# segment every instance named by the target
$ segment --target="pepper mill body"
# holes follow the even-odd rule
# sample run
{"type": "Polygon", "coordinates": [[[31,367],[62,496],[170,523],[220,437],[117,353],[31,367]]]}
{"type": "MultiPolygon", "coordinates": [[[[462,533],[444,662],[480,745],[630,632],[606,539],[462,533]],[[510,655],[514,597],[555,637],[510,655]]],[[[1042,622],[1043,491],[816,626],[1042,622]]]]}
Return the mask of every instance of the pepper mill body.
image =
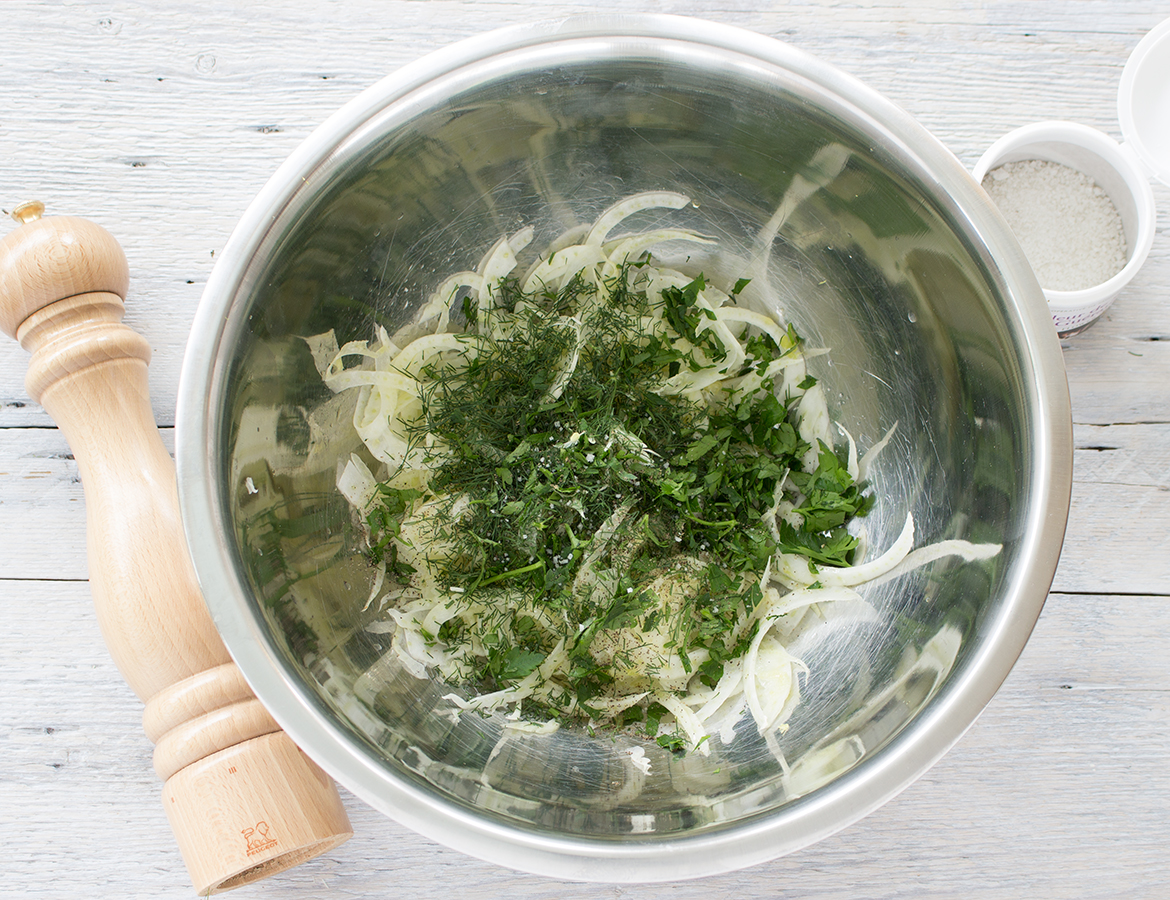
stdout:
{"type": "Polygon", "coordinates": [[[197,893],[205,895],[256,881],[331,849],[353,834],[333,782],[290,740],[255,697],[224,647],[203,601],[186,548],[179,512],[174,465],[159,436],[149,401],[147,367],[151,350],[143,337],[121,323],[129,274],[123,251],[110,234],[87,220],[71,217],[39,218],[40,207],[27,205],[13,214],[26,222],[0,242],[0,327],[32,353],[25,387],[56,421],[74,451],[86,499],[88,568],[98,621],[110,653],[128,684],[145,703],[144,729],[155,745],[154,768],[164,782],[163,803],[197,893]]]}

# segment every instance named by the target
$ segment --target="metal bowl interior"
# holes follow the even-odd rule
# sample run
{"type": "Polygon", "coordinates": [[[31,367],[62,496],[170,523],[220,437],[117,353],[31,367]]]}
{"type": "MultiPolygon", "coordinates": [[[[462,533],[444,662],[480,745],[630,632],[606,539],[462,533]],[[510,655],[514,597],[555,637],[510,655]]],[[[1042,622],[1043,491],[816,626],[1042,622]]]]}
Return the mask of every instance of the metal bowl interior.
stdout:
{"type": "Polygon", "coordinates": [[[262,700],[307,752],[359,796],[426,834],[474,855],[543,874],[611,881],[647,881],[712,874],[789,852],[844,826],[891,797],[940,757],[982,710],[1022,649],[1051,582],[1063,534],[1071,471],[1068,402],[1059,350],[1040,291],[1011,236],[956,160],[904,114],[841,73],[774,41],[708,23],[654,17],[582,20],[510,31],[458,45],[392,76],[341,111],[293,157],[256,200],[223,254],[200,308],[183,375],[178,453],[184,514],[197,571],[224,639],[262,700]],[[348,505],[335,488],[337,462],[362,448],[348,424],[353,400],[324,389],[304,338],[334,328],[340,343],[404,324],[444,276],[472,266],[499,236],[533,224],[539,246],[628,194],[665,188],[689,195],[689,208],[647,213],[628,228],[672,223],[717,237],[718,252],[679,261],[720,281],[753,275],[753,301],[792,322],[810,345],[831,350],[809,364],[828,392],[833,415],[866,450],[897,424],[871,475],[877,505],[864,523],[874,553],[891,543],[913,512],[917,544],[956,538],[1004,545],[998,558],[974,565],[943,559],[865,593],[877,615],[830,615],[799,652],[811,670],[789,729],[774,736],[791,767],[785,771],[746,717],[728,743],[712,735],[709,754],[676,758],[644,737],[563,728],[551,735],[505,735],[502,716],[449,715],[448,685],[413,678],[389,662],[385,613],[363,608],[373,577],[348,505]],[[643,746],[652,770],[643,775],[625,751],[643,746]]]}

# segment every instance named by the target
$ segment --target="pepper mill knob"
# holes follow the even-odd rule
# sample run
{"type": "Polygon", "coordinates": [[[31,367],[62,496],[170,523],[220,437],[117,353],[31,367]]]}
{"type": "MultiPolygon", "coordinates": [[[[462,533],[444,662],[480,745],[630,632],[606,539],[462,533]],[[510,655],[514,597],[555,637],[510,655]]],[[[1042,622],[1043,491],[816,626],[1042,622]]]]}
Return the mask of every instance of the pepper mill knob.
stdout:
{"type": "Polygon", "coordinates": [[[203,895],[251,883],[327,851],[353,834],[334,784],[292,742],[254,696],[224,647],[205,605],[190,562],[180,520],[174,466],[155,425],[148,392],[149,344],[121,322],[129,271],[122,247],[104,228],[78,217],[42,217],[43,205],[30,202],[12,213],[21,226],[0,241],[0,327],[32,353],[25,387],[57,423],[74,452],[86,497],[88,565],[97,618],[110,653],[131,688],[145,701],[144,728],[155,746],[154,767],[164,782],[163,803],[196,890],[203,895]]]}
{"type": "Polygon", "coordinates": [[[0,308],[0,329],[13,338],[18,328],[31,314],[62,298],[93,292],[106,292],[125,297],[129,281],[129,271],[125,254],[116,239],[105,229],[85,219],[67,216],[40,218],[45,207],[38,200],[17,206],[10,215],[23,226],[11,233],[0,245],[0,297],[4,298],[0,308]]]}

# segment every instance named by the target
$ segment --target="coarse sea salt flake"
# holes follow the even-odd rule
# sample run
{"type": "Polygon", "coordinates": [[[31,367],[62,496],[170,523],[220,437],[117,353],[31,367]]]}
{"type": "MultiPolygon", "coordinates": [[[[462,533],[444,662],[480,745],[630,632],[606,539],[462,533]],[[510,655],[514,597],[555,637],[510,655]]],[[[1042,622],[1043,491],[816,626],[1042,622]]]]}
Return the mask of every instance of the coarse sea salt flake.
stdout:
{"type": "Polygon", "coordinates": [[[1122,269],[1127,261],[1127,246],[1121,217],[1107,193],[1087,175],[1071,167],[1045,160],[1034,159],[1007,163],[992,170],[983,178],[982,186],[1003,215],[1018,240],[1042,287],[1048,290],[1071,291],[1091,288],[1106,281],[1122,269]]]}

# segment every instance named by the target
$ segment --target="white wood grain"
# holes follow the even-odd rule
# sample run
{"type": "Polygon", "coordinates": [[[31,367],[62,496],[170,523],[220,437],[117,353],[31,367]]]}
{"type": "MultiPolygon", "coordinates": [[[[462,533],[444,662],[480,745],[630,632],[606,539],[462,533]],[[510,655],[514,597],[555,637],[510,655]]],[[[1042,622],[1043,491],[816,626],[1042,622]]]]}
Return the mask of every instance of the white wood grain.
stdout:
{"type": "MultiPolygon", "coordinates": [[[[1160,224],[1148,264],[1100,323],[1064,345],[1075,426],[1074,494],[1066,542],[1053,593],[1019,664],[978,722],[944,760],[893,802],[841,834],[786,859],[717,878],[655,886],[575,885],[513,873],[443,849],[345,797],[358,835],[329,855],[240,892],[239,897],[427,898],[454,893],[496,898],[994,898],[1170,897],[1170,371],[1170,188],[1157,185],[1160,224]]],[[[243,4],[217,0],[181,7],[161,2],[18,2],[0,5],[0,208],[37,196],[54,212],[86,215],[111,229],[127,249],[132,281],[127,321],[151,341],[153,406],[169,445],[180,362],[189,325],[216,254],[252,195],[315,125],[378,77],[432,49],[494,26],[582,11],[572,3],[273,0],[243,4]]],[[[27,354],[4,341],[0,351],[0,840],[0,895],[17,897],[189,897],[191,891],[163,815],[139,705],[110,662],[96,628],[86,584],[83,498],[67,445],[22,387],[27,354]]],[[[785,39],[849,71],[906,108],[970,166],[997,137],[1016,126],[1047,118],[1073,118],[1117,136],[1116,87],[1126,57],[1144,33],[1170,14],[1166,0],[933,0],[650,2],[603,0],[590,9],[692,13],[785,39]]]]}
{"type": "MultiPolygon", "coordinates": [[[[729,875],[676,884],[622,887],[558,883],[481,863],[417,837],[345,795],[357,834],[351,842],[323,858],[238,894],[257,897],[384,896],[421,900],[452,888],[487,897],[570,898],[842,897],[1160,897],[1170,886],[1165,856],[1166,769],[1170,768],[1170,654],[1133,653],[1148,631],[1170,632],[1170,607],[1163,598],[1053,594],[1024,655],[1000,692],[956,749],[903,795],[855,826],[792,857],[729,875]]],[[[159,801],[159,786],[150,768],[151,746],[139,729],[140,706],[109,663],[82,583],[9,582],[0,602],[7,637],[0,672],[7,693],[0,725],[0,831],[8,848],[4,872],[13,897],[190,897],[159,801]]]]}
{"type": "MultiPolygon", "coordinates": [[[[1170,593],[1170,422],[1108,426],[1078,425],[1074,433],[1074,489],[1070,517],[1054,589],[1069,592],[1170,593]]],[[[0,579],[82,579],[86,578],[84,498],[76,467],[66,442],[54,428],[0,429],[0,529],[6,552],[0,555],[0,579]]],[[[163,428],[164,444],[173,449],[173,429],[163,428]]]]}

